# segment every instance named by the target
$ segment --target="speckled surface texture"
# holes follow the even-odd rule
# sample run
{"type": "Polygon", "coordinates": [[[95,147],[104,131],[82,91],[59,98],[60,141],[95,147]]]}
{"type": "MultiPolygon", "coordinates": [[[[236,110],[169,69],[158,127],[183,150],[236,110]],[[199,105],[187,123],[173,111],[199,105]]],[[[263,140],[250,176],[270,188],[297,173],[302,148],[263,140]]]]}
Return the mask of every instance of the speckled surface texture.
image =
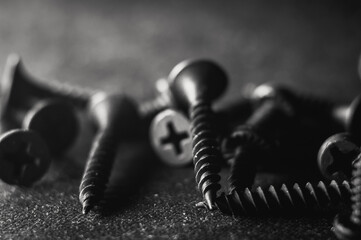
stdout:
{"type": "MultiPolygon", "coordinates": [[[[17,52],[22,56],[26,67],[34,75],[44,80],[56,80],[73,84],[110,91],[118,90],[125,91],[139,100],[153,97],[155,80],[168,74],[171,68],[180,61],[187,58],[208,57],[220,62],[230,75],[230,88],[221,103],[236,97],[245,82],[280,81],[299,89],[344,102],[351,100],[360,90],[360,81],[357,75],[357,63],[361,47],[361,10],[357,1],[286,1],[282,2],[256,1],[157,1],[37,1],[0,1],[0,68],[1,72],[8,53],[17,52]]],[[[0,183],[0,239],[272,239],[335,239],[331,231],[332,215],[291,217],[248,217],[234,218],[194,207],[200,197],[195,186],[192,168],[174,169],[161,165],[144,145],[137,143],[128,143],[119,150],[120,156],[114,170],[104,206],[86,216],[81,215],[81,207],[78,201],[78,187],[91,136],[88,128],[84,125],[82,137],[68,155],[55,160],[48,174],[32,188],[25,189],[0,183]],[[130,179],[125,178],[125,173],[134,172],[130,179]],[[120,166],[120,162],[126,162],[128,167],[120,166]]],[[[259,177],[258,183],[272,182],[274,178],[259,177]]]]}

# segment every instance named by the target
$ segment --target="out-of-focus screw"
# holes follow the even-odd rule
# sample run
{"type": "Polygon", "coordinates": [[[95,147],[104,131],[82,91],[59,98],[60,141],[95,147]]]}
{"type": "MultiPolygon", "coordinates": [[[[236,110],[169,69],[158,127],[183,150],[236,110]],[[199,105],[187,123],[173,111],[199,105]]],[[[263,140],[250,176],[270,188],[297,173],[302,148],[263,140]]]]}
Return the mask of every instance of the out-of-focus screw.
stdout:
{"type": "Polygon", "coordinates": [[[45,141],[48,146],[51,153],[55,156],[63,153],[71,147],[79,133],[79,124],[74,107],[68,103],[61,100],[44,100],[37,103],[26,115],[22,122],[22,127],[25,129],[29,129],[38,132],[45,141]]]}
{"type": "Polygon", "coordinates": [[[83,207],[83,213],[86,214],[100,201],[103,196],[113,163],[116,156],[117,147],[122,139],[131,135],[135,135],[139,126],[139,118],[136,104],[129,98],[124,95],[118,94],[110,94],[98,93],[92,97],[89,112],[94,123],[97,129],[97,132],[91,148],[79,189],[79,199],[83,207]]]}
{"type": "Polygon", "coordinates": [[[219,97],[225,91],[228,81],[227,76],[224,70],[217,64],[208,60],[196,60],[192,61],[183,61],[174,67],[169,76],[171,92],[177,107],[189,113],[190,117],[192,137],[193,153],[192,151],[195,173],[195,178],[199,188],[210,210],[214,208],[214,201],[220,188],[220,177],[218,173],[220,170],[221,155],[218,142],[217,142],[214,123],[214,114],[211,108],[211,102],[219,97]]]}
{"type": "Polygon", "coordinates": [[[163,162],[169,165],[178,167],[188,165],[192,162],[192,149],[190,129],[190,124],[189,120],[184,117],[182,113],[169,109],[168,109],[161,112],[155,117],[150,126],[149,133],[150,131],[150,141],[154,150],[163,162]]]}
{"type": "Polygon", "coordinates": [[[234,149],[234,158],[229,179],[228,178],[230,192],[243,190],[244,188],[252,186],[256,172],[256,167],[261,158],[266,158],[266,153],[270,150],[272,146],[276,147],[282,133],[287,131],[292,124],[294,116],[293,109],[288,102],[273,89],[274,93],[272,98],[266,97],[258,91],[264,91],[260,88],[255,88],[251,98],[254,102],[256,100],[260,102],[256,109],[245,123],[236,127],[230,138],[225,141],[225,149],[234,149]]]}
{"type": "Polygon", "coordinates": [[[5,133],[0,136],[0,178],[5,182],[9,184],[13,184],[25,186],[29,186],[43,176],[47,170],[50,164],[50,155],[47,146],[40,136],[35,131],[20,129],[12,130],[5,133]]]}
{"type": "Polygon", "coordinates": [[[85,108],[88,103],[90,98],[94,93],[93,91],[82,88],[76,88],[68,85],[52,82],[48,82],[36,80],[26,72],[19,56],[14,54],[8,56],[4,70],[2,80],[0,83],[1,100],[0,105],[0,117],[2,121],[6,120],[11,122],[13,119],[13,115],[17,113],[21,109],[26,111],[37,101],[51,98],[52,99],[59,99],[70,103],[81,108],[85,108]]]}
{"type": "Polygon", "coordinates": [[[319,168],[324,177],[330,180],[336,179],[343,180],[351,178],[352,167],[352,163],[355,159],[360,153],[360,149],[359,148],[352,137],[349,133],[339,133],[332,136],[325,140],[325,141],[320,148],[318,155],[318,162],[319,168]]]}

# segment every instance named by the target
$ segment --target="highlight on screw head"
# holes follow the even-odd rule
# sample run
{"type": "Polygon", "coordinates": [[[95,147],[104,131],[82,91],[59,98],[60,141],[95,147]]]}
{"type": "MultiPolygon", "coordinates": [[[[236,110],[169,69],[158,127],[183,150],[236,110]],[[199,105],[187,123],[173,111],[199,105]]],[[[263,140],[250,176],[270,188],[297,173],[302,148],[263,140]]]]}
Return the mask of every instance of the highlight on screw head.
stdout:
{"type": "Polygon", "coordinates": [[[330,180],[334,180],[336,178],[342,178],[339,180],[345,180],[350,178],[352,169],[352,163],[356,157],[360,154],[360,149],[356,144],[352,137],[349,133],[339,133],[332,136],[325,140],[325,141],[320,148],[318,154],[318,165],[321,172],[323,176],[330,180]]]}
{"type": "Polygon", "coordinates": [[[178,106],[182,109],[186,109],[200,99],[211,101],[217,98],[223,93],[227,86],[228,82],[228,78],[226,73],[220,65],[210,60],[187,60],[180,63],[173,68],[169,75],[170,89],[178,106]]]}
{"type": "Polygon", "coordinates": [[[50,165],[51,160],[47,146],[40,136],[36,132],[29,130],[24,130],[16,129],[2,134],[0,138],[0,177],[5,183],[25,186],[29,186],[42,177],[46,172],[50,165]]]}
{"type": "Polygon", "coordinates": [[[154,150],[158,156],[165,164],[176,167],[180,167],[188,165],[192,163],[192,146],[190,128],[190,123],[188,119],[186,119],[184,115],[174,110],[168,109],[159,113],[153,120],[150,126],[149,133],[150,141],[152,146],[154,150]]]}
{"type": "Polygon", "coordinates": [[[28,111],[23,121],[23,128],[33,130],[39,133],[41,137],[45,140],[51,153],[55,155],[63,153],[71,147],[77,137],[79,130],[79,124],[74,107],[68,103],[60,100],[44,100],[35,105],[30,111],[28,111]]]}

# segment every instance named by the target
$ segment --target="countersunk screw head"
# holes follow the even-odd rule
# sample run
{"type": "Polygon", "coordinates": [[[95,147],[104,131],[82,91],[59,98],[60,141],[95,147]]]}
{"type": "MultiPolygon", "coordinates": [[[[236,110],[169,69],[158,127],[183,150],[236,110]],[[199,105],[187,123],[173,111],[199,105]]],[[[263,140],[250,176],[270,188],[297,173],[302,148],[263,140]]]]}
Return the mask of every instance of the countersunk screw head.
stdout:
{"type": "Polygon", "coordinates": [[[9,184],[13,184],[25,186],[29,186],[43,176],[49,167],[51,161],[49,152],[47,146],[42,139],[36,132],[29,130],[23,130],[17,129],[4,133],[0,138],[0,178],[5,182],[9,184]]]}
{"type": "Polygon", "coordinates": [[[79,131],[79,123],[73,106],[61,100],[46,100],[38,103],[27,113],[23,121],[23,128],[33,130],[39,133],[42,138],[44,139],[48,146],[51,153],[55,155],[63,153],[74,143],[79,131]]]}
{"type": "Polygon", "coordinates": [[[340,133],[332,136],[327,139],[322,145],[319,151],[318,156],[318,162],[319,168],[324,177],[328,179],[333,180],[336,178],[340,178],[343,180],[351,178],[352,163],[360,153],[360,149],[353,140],[351,135],[347,133],[340,133]]]}
{"type": "Polygon", "coordinates": [[[184,110],[188,110],[190,105],[195,104],[198,100],[212,101],[218,98],[226,89],[228,82],[228,77],[224,70],[219,65],[212,61],[208,60],[186,60],[181,62],[174,67],[169,75],[170,84],[169,86],[178,107],[184,110]]]}
{"type": "Polygon", "coordinates": [[[150,128],[150,141],[154,150],[162,161],[167,164],[171,166],[179,167],[191,164],[192,162],[192,145],[190,129],[190,122],[180,113],[171,109],[167,109],[156,116],[152,122],[150,128]]]}

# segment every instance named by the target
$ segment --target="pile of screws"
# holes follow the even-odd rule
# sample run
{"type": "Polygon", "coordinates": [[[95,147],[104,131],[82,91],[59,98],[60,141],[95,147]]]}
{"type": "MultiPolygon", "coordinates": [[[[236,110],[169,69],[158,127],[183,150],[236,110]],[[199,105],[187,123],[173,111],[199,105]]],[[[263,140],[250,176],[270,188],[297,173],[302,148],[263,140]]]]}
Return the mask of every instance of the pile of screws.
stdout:
{"type": "Polygon", "coordinates": [[[212,105],[225,91],[228,83],[227,73],[215,62],[207,60],[184,61],[174,67],[167,78],[158,81],[159,97],[142,103],[137,103],[129,96],[74,87],[57,83],[45,83],[32,78],[25,70],[18,55],[9,55],[0,84],[1,98],[1,120],[2,134],[0,138],[0,179],[9,184],[30,186],[45,174],[51,162],[51,158],[64,154],[73,144],[79,131],[78,113],[85,113],[97,131],[91,147],[79,189],[79,198],[85,215],[102,200],[120,143],[145,131],[149,132],[149,139],[154,151],[164,163],[174,167],[193,165],[196,183],[204,199],[197,206],[234,215],[309,211],[344,204],[346,211],[337,215],[334,222],[334,232],[341,239],[359,239],[361,235],[361,126],[361,94],[349,105],[336,105],[330,101],[307,96],[280,85],[270,83],[246,87],[237,101],[215,111],[212,105]],[[295,183],[290,187],[285,184],[279,189],[271,185],[267,190],[253,185],[258,169],[268,167],[290,171],[298,162],[282,161],[283,156],[294,156],[302,145],[301,156],[311,160],[301,162],[307,171],[322,173],[324,178],[316,185],[307,182],[305,186],[295,183]],[[221,168],[230,165],[227,192],[220,193],[221,168]]]}

